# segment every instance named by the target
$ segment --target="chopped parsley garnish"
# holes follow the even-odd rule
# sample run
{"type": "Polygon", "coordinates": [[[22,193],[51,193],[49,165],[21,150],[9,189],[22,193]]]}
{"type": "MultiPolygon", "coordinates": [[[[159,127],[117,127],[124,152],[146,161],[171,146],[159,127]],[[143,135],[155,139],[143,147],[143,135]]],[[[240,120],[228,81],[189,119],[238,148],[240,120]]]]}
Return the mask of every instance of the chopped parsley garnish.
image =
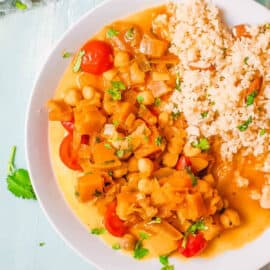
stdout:
{"type": "Polygon", "coordinates": [[[120,32],[112,28],[108,29],[108,30],[106,34],[107,38],[111,39],[112,38],[118,35],[119,33],[120,32]]]}
{"type": "Polygon", "coordinates": [[[112,245],[112,249],[116,250],[120,250],[121,248],[119,243],[116,243],[112,245]]]}
{"type": "Polygon", "coordinates": [[[105,143],[104,146],[104,147],[108,149],[112,149],[111,145],[109,143],[105,143]]]}
{"type": "Polygon", "coordinates": [[[122,158],[124,156],[125,152],[124,150],[117,150],[116,153],[117,157],[122,158]]]}
{"type": "Polygon", "coordinates": [[[173,120],[177,120],[180,116],[181,114],[178,110],[177,112],[173,112],[171,113],[172,117],[173,120]]]}
{"type": "Polygon", "coordinates": [[[27,5],[22,2],[18,0],[16,0],[15,3],[15,7],[18,9],[22,10],[26,10],[27,9],[27,5]]]}
{"type": "Polygon", "coordinates": [[[169,265],[169,263],[168,256],[160,256],[159,259],[160,263],[164,266],[160,269],[163,270],[174,270],[174,266],[173,265],[169,265]]]}
{"type": "Polygon", "coordinates": [[[203,151],[206,151],[210,149],[210,145],[208,140],[205,138],[201,138],[197,141],[199,142],[193,142],[192,145],[193,147],[198,148],[203,151]]]}
{"type": "Polygon", "coordinates": [[[148,249],[144,248],[142,244],[142,240],[138,240],[136,243],[133,254],[133,257],[136,259],[141,259],[147,255],[148,255],[149,251],[148,249]]]}
{"type": "Polygon", "coordinates": [[[63,52],[62,56],[65,60],[65,58],[70,58],[73,54],[71,52],[66,51],[64,52],[63,52]]]}
{"type": "Polygon", "coordinates": [[[15,162],[16,148],[14,145],[11,149],[11,152],[10,157],[8,162],[7,175],[6,182],[7,180],[7,187],[10,192],[17,197],[25,199],[31,199],[36,200],[36,196],[32,186],[28,171],[22,168],[16,169],[16,167],[14,163],[15,162]]]}
{"type": "Polygon", "coordinates": [[[259,133],[260,136],[262,136],[266,134],[266,129],[261,129],[259,133]]]}
{"type": "Polygon", "coordinates": [[[94,194],[93,195],[93,196],[98,197],[100,197],[102,194],[103,193],[98,190],[95,190],[94,194]]]}
{"type": "Polygon", "coordinates": [[[248,63],[249,57],[245,57],[243,63],[244,61],[244,64],[248,65],[248,63]]]}
{"type": "Polygon", "coordinates": [[[139,104],[142,104],[144,100],[143,96],[137,96],[137,100],[139,104]]]}
{"type": "Polygon", "coordinates": [[[195,234],[199,231],[204,231],[208,229],[208,228],[205,224],[203,220],[200,220],[196,222],[189,227],[185,233],[184,238],[182,243],[182,247],[185,248],[186,248],[186,246],[188,238],[189,235],[192,234],[194,235],[195,234]]]}
{"type": "Polygon", "coordinates": [[[146,233],[142,231],[143,232],[139,232],[139,235],[142,240],[145,240],[149,238],[149,235],[146,233]]]}
{"type": "Polygon", "coordinates": [[[155,143],[157,146],[161,146],[163,142],[163,137],[161,136],[159,136],[155,138],[155,143]]]}
{"type": "Polygon", "coordinates": [[[159,98],[155,98],[154,103],[154,105],[158,107],[159,106],[161,105],[161,99],[159,98]]]}
{"type": "Polygon", "coordinates": [[[39,245],[41,247],[45,246],[45,242],[40,242],[39,245]]]}
{"type": "Polygon", "coordinates": [[[95,235],[99,235],[104,234],[106,233],[106,229],[104,228],[95,228],[91,230],[91,234],[95,235]]]}
{"type": "Polygon", "coordinates": [[[180,92],[182,91],[182,89],[181,87],[182,81],[180,77],[179,72],[176,77],[176,79],[175,84],[176,82],[175,89],[180,92]]]}
{"type": "Polygon", "coordinates": [[[73,72],[75,72],[75,73],[80,71],[82,60],[83,56],[85,55],[85,51],[79,51],[77,58],[73,67],[73,72]]]}
{"type": "Polygon", "coordinates": [[[247,96],[246,101],[246,105],[249,106],[253,104],[256,96],[258,95],[258,91],[256,90],[252,92],[247,96]]]}
{"type": "Polygon", "coordinates": [[[113,123],[114,126],[118,126],[119,125],[119,121],[118,120],[114,120],[113,123]]]}
{"type": "Polygon", "coordinates": [[[109,176],[113,176],[113,171],[109,171],[108,174],[109,176]]]}
{"type": "Polygon", "coordinates": [[[122,95],[121,92],[127,89],[126,88],[126,87],[124,83],[120,81],[112,81],[111,84],[111,88],[106,91],[111,95],[111,96],[114,101],[117,101],[122,99],[122,95]]]}
{"type": "Polygon", "coordinates": [[[198,180],[196,176],[195,176],[191,170],[191,168],[187,166],[186,168],[185,166],[185,169],[187,173],[190,177],[191,178],[192,186],[196,186],[198,182],[198,180]]]}
{"type": "Polygon", "coordinates": [[[128,40],[132,40],[134,37],[134,28],[130,28],[125,34],[125,38],[128,40]]]}
{"type": "Polygon", "coordinates": [[[153,217],[155,218],[151,218],[153,219],[147,223],[148,225],[155,224],[161,224],[162,221],[160,217],[153,217]]]}
{"type": "Polygon", "coordinates": [[[241,132],[246,131],[248,127],[252,122],[252,117],[250,116],[247,120],[243,122],[244,123],[236,127],[241,131],[241,132]]]}
{"type": "Polygon", "coordinates": [[[208,111],[204,112],[202,112],[201,115],[202,118],[206,118],[208,115],[208,111]]]}

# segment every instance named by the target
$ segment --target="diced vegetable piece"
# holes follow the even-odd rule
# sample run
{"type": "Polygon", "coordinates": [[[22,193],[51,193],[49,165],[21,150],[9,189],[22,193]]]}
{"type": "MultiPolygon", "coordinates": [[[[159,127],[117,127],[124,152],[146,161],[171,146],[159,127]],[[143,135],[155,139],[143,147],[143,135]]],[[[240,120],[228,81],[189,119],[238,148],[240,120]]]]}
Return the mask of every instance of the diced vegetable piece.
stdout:
{"type": "Polygon", "coordinates": [[[145,74],[140,68],[137,62],[134,62],[130,67],[130,75],[131,83],[134,84],[143,84],[145,81],[145,74]]]}
{"type": "Polygon", "coordinates": [[[86,202],[96,197],[95,193],[96,194],[103,193],[104,179],[100,173],[96,172],[86,173],[85,175],[78,178],[78,182],[77,187],[78,195],[81,202],[86,202]]]}
{"type": "Polygon", "coordinates": [[[161,152],[162,151],[160,147],[150,144],[152,145],[145,145],[141,146],[138,150],[136,150],[134,154],[136,155],[134,156],[138,159],[146,157],[150,157],[161,152]]]}
{"type": "Polygon", "coordinates": [[[258,95],[262,87],[263,79],[263,77],[258,75],[251,81],[249,88],[245,90],[245,96],[247,105],[250,105],[254,103],[252,101],[250,104],[247,102],[251,102],[248,99],[250,95],[253,95],[253,99],[258,95]]]}
{"type": "Polygon", "coordinates": [[[80,72],[76,77],[76,82],[77,86],[79,89],[83,89],[85,87],[90,86],[100,90],[104,89],[103,88],[103,81],[101,76],[99,76],[89,73],[84,72],[80,72]]]}
{"type": "Polygon", "coordinates": [[[202,61],[197,61],[199,62],[193,62],[189,64],[189,68],[192,70],[207,71],[211,71],[215,70],[215,66],[209,63],[206,63],[202,61]]]}
{"type": "Polygon", "coordinates": [[[114,66],[117,67],[124,67],[128,66],[130,58],[129,60],[129,54],[127,52],[123,52],[121,51],[117,53],[116,52],[114,59],[114,66]]]}
{"type": "Polygon", "coordinates": [[[95,132],[99,132],[102,128],[106,121],[106,117],[94,106],[89,104],[89,100],[82,100],[75,109],[74,111],[75,123],[75,127],[77,131],[81,134],[86,134],[90,135],[95,132]]]}
{"type": "Polygon", "coordinates": [[[152,72],[152,80],[155,81],[166,81],[170,80],[170,74],[167,72],[152,72]]]}
{"type": "Polygon", "coordinates": [[[125,192],[123,192],[117,195],[117,202],[116,213],[120,219],[124,220],[128,220],[129,215],[133,213],[134,211],[134,203],[136,203],[136,198],[135,193],[125,192]]]}
{"type": "Polygon", "coordinates": [[[107,208],[104,219],[104,223],[105,227],[108,231],[108,232],[114,236],[118,237],[122,237],[127,233],[128,229],[124,222],[117,216],[116,211],[117,203],[116,201],[112,201],[107,207],[107,208]]]}
{"type": "Polygon", "coordinates": [[[247,38],[251,38],[251,35],[249,31],[248,26],[244,24],[239,24],[241,25],[237,25],[233,27],[232,32],[234,37],[239,38],[243,37],[247,38]]]}
{"type": "Polygon", "coordinates": [[[113,115],[113,121],[116,121],[120,124],[124,124],[126,120],[129,115],[129,114],[133,113],[135,108],[134,107],[131,103],[127,102],[121,102],[116,108],[116,109],[113,115]]]}
{"type": "Polygon", "coordinates": [[[52,121],[72,121],[73,119],[73,112],[72,108],[68,105],[62,100],[49,100],[47,104],[48,109],[49,113],[49,120],[52,121]]]}
{"type": "Polygon", "coordinates": [[[178,249],[181,254],[186,257],[192,257],[198,255],[205,249],[207,245],[207,241],[204,237],[202,233],[197,233],[199,234],[189,234],[185,249],[183,246],[183,240],[180,240],[179,242],[178,249]]]}
{"type": "Polygon", "coordinates": [[[154,81],[152,80],[148,82],[147,87],[147,88],[151,90],[154,97],[157,98],[161,97],[162,96],[171,92],[173,90],[163,81],[154,81]]]}
{"type": "Polygon", "coordinates": [[[186,157],[185,155],[181,155],[176,165],[176,170],[185,170],[186,167],[191,167],[192,164],[190,158],[186,157]]]}
{"type": "Polygon", "coordinates": [[[182,234],[171,225],[167,222],[163,221],[159,224],[155,224],[147,225],[138,224],[138,225],[133,227],[131,231],[134,234],[139,238],[139,234],[141,231],[145,231],[149,236],[150,237],[142,241],[145,248],[149,250],[153,255],[158,256],[166,254],[169,254],[177,249],[178,241],[182,238],[182,234]],[[166,239],[166,241],[163,240],[166,239]]]}
{"type": "Polygon", "coordinates": [[[162,57],[165,53],[168,47],[168,42],[154,38],[149,37],[151,36],[145,35],[144,34],[142,41],[141,39],[140,48],[140,52],[148,56],[156,58],[162,57]]]}
{"type": "Polygon", "coordinates": [[[163,178],[161,178],[159,182],[162,184],[168,183],[174,190],[181,191],[192,187],[192,183],[190,178],[188,174],[184,171],[174,171],[174,173],[167,177],[163,178]]]}
{"type": "Polygon", "coordinates": [[[197,192],[198,193],[191,194],[187,194],[186,197],[186,217],[187,219],[195,221],[202,217],[206,213],[206,209],[204,201],[201,194],[197,192]]]}
{"type": "Polygon", "coordinates": [[[241,222],[240,219],[239,215],[235,210],[231,209],[227,209],[221,214],[220,219],[220,221],[224,228],[228,229],[229,228],[233,228],[239,226],[241,222]]]}
{"type": "Polygon", "coordinates": [[[78,162],[78,155],[77,151],[73,148],[73,135],[74,134],[70,133],[63,139],[61,145],[60,144],[59,154],[62,161],[66,166],[72,170],[82,171],[81,170],[81,168],[78,162]]]}
{"type": "Polygon", "coordinates": [[[205,159],[198,157],[190,157],[191,165],[192,163],[192,168],[195,172],[199,172],[208,167],[208,161],[205,159]]]}
{"type": "Polygon", "coordinates": [[[100,142],[102,143],[97,143],[93,145],[92,150],[93,157],[94,161],[94,163],[99,164],[105,164],[110,161],[112,164],[113,162],[115,163],[119,161],[115,154],[115,150],[111,147],[105,147],[108,145],[104,142],[100,142]]]}

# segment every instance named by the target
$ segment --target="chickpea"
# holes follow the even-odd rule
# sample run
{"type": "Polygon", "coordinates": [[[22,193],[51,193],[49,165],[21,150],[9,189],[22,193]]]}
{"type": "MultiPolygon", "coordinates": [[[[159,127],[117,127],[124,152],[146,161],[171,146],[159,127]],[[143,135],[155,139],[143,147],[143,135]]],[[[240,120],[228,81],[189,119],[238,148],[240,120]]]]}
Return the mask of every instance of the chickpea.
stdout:
{"type": "Polygon", "coordinates": [[[130,58],[129,60],[129,54],[126,52],[120,51],[115,54],[114,61],[114,66],[117,67],[123,67],[128,66],[130,58]]]}
{"type": "Polygon", "coordinates": [[[136,242],[136,238],[132,235],[130,234],[126,234],[121,238],[119,239],[119,243],[120,247],[124,250],[133,250],[136,242]]]}
{"type": "Polygon", "coordinates": [[[82,94],[84,98],[85,99],[90,100],[94,98],[96,90],[93,87],[89,86],[85,86],[85,88],[84,86],[82,90],[82,94]]]}
{"type": "Polygon", "coordinates": [[[168,125],[170,119],[169,114],[170,113],[163,111],[165,112],[161,112],[159,115],[159,119],[158,117],[159,124],[162,126],[164,126],[168,125]]]}
{"type": "Polygon", "coordinates": [[[113,172],[113,177],[116,178],[120,178],[127,174],[128,170],[127,167],[120,167],[122,168],[115,169],[113,172]]]}
{"type": "Polygon", "coordinates": [[[199,155],[201,152],[202,151],[198,148],[193,147],[190,143],[186,143],[183,150],[185,156],[189,157],[193,157],[199,155]]]}
{"type": "Polygon", "coordinates": [[[153,163],[150,159],[146,158],[142,158],[138,160],[138,166],[139,172],[143,174],[143,175],[147,177],[151,175],[153,171],[154,167],[153,163]]]}
{"type": "Polygon", "coordinates": [[[144,92],[140,92],[137,98],[139,98],[143,101],[140,102],[144,105],[149,105],[153,104],[155,99],[154,98],[153,94],[149,91],[142,91],[144,92]]]}
{"type": "Polygon", "coordinates": [[[80,90],[76,89],[69,89],[65,92],[64,97],[64,102],[69,105],[72,106],[76,106],[80,100],[82,100],[83,97],[80,90]]]}
{"type": "Polygon", "coordinates": [[[240,225],[240,218],[238,214],[235,210],[230,209],[226,209],[222,215],[221,213],[220,220],[220,221],[224,228],[232,228],[236,227],[240,225]]]}
{"type": "Polygon", "coordinates": [[[175,154],[179,154],[181,153],[183,149],[184,141],[182,137],[174,137],[169,141],[168,145],[168,149],[167,147],[169,153],[175,154]]]}
{"type": "Polygon", "coordinates": [[[145,178],[143,178],[139,180],[138,185],[138,190],[143,193],[146,194],[151,194],[152,192],[152,183],[149,179],[145,178]]]}

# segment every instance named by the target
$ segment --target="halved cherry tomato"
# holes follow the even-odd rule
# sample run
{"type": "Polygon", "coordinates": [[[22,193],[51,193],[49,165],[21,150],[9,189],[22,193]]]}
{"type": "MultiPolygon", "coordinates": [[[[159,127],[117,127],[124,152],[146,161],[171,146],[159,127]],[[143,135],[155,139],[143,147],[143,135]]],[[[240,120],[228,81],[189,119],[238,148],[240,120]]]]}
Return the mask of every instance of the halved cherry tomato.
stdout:
{"type": "Polygon", "coordinates": [[[64,128],[69,132],[71,132],[69,133],[73,132],[74,128],[74,121],[62,121],[61,123],[64,128]]]}
{"type": "Polygon", "coordinates": [[[82,59],[81,68],[82,71],[90,73],[97,75],[99,75],[113,67],[113,50],[111,46],[111,45],[106,42],[98,40],[92,40],[90,41],[84,45],[82,49],[85,53],[82,59]]]}
{"type": "Polygon", "coordinates": [[[207,245],[207,241],[201,233],[199,233],[195,235],[193,234],[189,234],[188,237],[186,245],[185,249],[184,247],[183,249],[182,244],[183,240],[180,240],[178,246],[178,250],[183,256],[188,257],[192,257],[198,255],[205,249],[207,245]]]}
{"type": "Polygon", "coordinates": [[[79,164],[78,163],[77,154],[78,153],[74,152],[72,145],[73,141],[73,137],[72,133],[69,133],[63,140],[60,146],[59,154],[62,161],[67,167],[73,170],[81,171],[81,168],[79,164]]]}
{"type": "Polygon", "coordinates": [[[192,164],[191,163],[190,159],[187,157],[183,155],[181,155],[181,156],[178,160],[176,166],[176,170],[183,170],[187,167],[191,167],[192,164]]]}
{"type": "Polygon", "coordinates": [[[116,211],[117,202],[115,200],[108,205],[105,215],[104,220],[105,229],[106,228],[108,232],[117,237],[121,237],[125,235],[127,231],[127,228],[123,221],[117,216],[116,211]]]}

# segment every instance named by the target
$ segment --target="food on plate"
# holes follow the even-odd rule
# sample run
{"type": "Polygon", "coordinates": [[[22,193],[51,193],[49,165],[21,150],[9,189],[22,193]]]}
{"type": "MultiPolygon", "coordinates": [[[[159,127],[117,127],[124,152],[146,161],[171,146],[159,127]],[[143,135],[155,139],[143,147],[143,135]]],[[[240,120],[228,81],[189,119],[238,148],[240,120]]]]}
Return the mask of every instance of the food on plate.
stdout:
{"type": "Polygon", "coordinates": [[[219,10],[213,5],[201,0],[190,0],[183,4],[171,4],[147,10],[107,26],[84,44],[74,56],[58,87],[55,97],[48,101],[52,163],[61,188],[73,209],[84,223],[91,228],[92,234],[101,235],[114,248],[131,252],[136,260],[151,256],[159,256],[163,265],[168,266],[168,254],[179,254],[185,257],[193,257],[202,254],[213,254],[237,247],[253,239],[270,225],[270,169],[269,142],[270,52],[270,24],[255,26],[239,24],[230,29],[222,22],[219,10]],[[256,221],[252,216],[255,210],[257,214],[256,221]]]}

